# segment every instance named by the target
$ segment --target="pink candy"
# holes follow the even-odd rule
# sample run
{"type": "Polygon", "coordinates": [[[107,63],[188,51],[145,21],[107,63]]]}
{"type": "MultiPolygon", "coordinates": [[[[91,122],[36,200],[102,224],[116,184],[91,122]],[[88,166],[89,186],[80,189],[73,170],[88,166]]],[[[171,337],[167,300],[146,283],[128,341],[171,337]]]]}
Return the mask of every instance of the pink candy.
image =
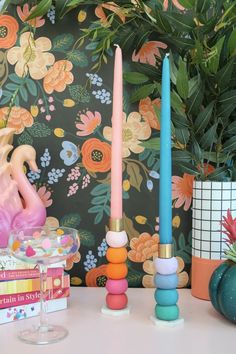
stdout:
{"type": "Polygon", "coordinates": [[[29,245],[26,249],[25,254],[27,257],[31,257],[35,255],[36,253],[32,247],[30,246],[29,245]]]}
{"type": "Polygon", "coordinates": [[[42,247],[46,250],[50,249],[51,247],[51,243],[50,239],[46,238],[42,241],[42,247]]]}

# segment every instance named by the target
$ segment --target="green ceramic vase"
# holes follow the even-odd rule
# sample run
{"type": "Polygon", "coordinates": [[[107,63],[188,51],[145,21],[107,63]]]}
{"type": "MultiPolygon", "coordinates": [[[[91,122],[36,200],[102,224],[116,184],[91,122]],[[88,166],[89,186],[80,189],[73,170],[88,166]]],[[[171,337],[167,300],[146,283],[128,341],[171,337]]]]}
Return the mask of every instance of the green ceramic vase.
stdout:
{"type": "Polygon", "coordinates": [[[209,293],[211,302],[215,309],[229,320],[234,323],[236,323],[236,263],[232,261],[228,260],[220,265],[214,272],[210,280],[209,287],[209,293]]]}

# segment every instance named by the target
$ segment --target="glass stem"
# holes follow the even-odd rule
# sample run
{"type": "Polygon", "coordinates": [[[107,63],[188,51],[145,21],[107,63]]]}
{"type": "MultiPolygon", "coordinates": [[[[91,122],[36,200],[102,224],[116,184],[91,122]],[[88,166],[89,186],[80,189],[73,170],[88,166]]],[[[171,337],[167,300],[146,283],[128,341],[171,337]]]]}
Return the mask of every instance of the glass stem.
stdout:
{"type": "Polygon", "coordinates": [[[45,265],[39,264],[40,280],[40,320],[39,327],[42,329],[46,329],[48,325],[47,314],[47,298],[46,300],[47,294],[47,266],[45,265]]]}

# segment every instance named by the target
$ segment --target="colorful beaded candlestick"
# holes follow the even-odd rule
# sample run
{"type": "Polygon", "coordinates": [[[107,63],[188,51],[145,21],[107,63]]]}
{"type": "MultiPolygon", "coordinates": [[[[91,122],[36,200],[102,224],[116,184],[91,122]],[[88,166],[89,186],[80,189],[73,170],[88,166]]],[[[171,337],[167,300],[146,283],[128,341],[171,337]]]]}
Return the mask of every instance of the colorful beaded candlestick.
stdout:
{"type": "Polygon", "coordinates": [[[173,244],[159,244],[159,250],[158,257],[154,260],[155,270],[156,270],[155,279],[156,290],[154,295],[156,303],[155,310],[155,316],[152,316],[151,318],[155,325],[164,326],[169,326],[173,327],[180,324],[184,322],[183,318],[179,318],[179,309],[177,304],[178,300],[178,293],[176,289],[178,282],[177,272],[178,264],[176,257],[173,256],[173,244]]]}
{"type": "Polygon", "coordinates": [[[117,316],[129,314],[130,310],[128,306],[128,299],[126,293],[125,293],[128,287],[128,282],[126,278],[128,272],[128,268],[126,264],[127,256],[127,251],[125,246],[128,240],[126,232],[123,229],[123,223],[122,219],[117,219],[111,218],[110,221],[109,230],[106,235],[106,241],[109,247],[106,254],[106,257],[108,261],[107,270],[107,275],[108,279],[106,283],[106,288],[108,292],[106,296],[106,305],[102,307],[102,313],[117,316]]]}

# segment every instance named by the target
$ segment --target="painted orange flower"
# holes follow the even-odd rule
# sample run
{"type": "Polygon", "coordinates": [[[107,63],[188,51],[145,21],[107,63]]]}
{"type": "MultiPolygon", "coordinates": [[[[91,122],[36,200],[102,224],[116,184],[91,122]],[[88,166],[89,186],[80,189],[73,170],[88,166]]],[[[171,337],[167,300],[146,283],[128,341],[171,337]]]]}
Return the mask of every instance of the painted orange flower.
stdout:
{"type": "Polygon", "coordinates": [[[6,107],[0,108],[0,121],[3,120],[7,121],[7,127],[16,129],[15,134],[19,134],[22,133],[25,128],[26,127],[30,127],[34,124],[34,120],[32,116],[29,111],[28,112],[25,108],[13,106],[12,108],[6,107]]]}
{"type": "Polygon", "coordinates": [[[155,234],[151,236],[149,233],[143,232],[137,239],[136,237],[131,239],[130,243],[130,247],[131,249],[128,253],[128,257],[131,261],[140,263],[152,257],[156,257],[158,254],[158,248],[159,238],[158,234],[155,234]]]}
{"type": "Polygon", "coordinates": [[[10,48],[16,43],[17,37],[17,33],[19,29],[19,26],[17,22],[12,16],[6,15],[0,15],[0,48],[2,49],[6,49],[10,48]]]}
{"type": "Polygon", "coordinates": [[[86,136],[92,134],[95,130],[101,123],[101,115],[99,112],[95,111],[94,115],[91,111],[87,111],[86,114],[80,114],[80,119],[82,123],[78,123],[77,122],[76,127],[79,131],[76,133],[78,136],[86,136]]]}
{"type": "Polygon", "coordinates": [[[157,41],[149,41],[145,43],[144,43],[137,53],[134,51],[132,55],[132,59],[134,62],[138,62],[145,63],[155,66],[156,64],[156,56],[159,57],[160,57],[160,53],[159,48],[167,49],[167,45],[165,43],[157,41]]]}
{"type": "Polygon", "coordinates": [[[107,277],[106,270],[108,265],[104,264],[96,268],[94,268],[88,271],[85,278],[85,282],[88,287],[104,287],[106,283],[107,277]]]}
{"type": "MultiPolygon", "coordinates": [[[[180,4],[178,0],[173,0],[171,1],[174,6],[178,9],[182,11],[186,9],[180,4]]],[[[168,8],[168,6],[169,0],[164,0],[163,5],[163,9],[165,12],[168,8]]]]}
{"type": "Polygon", "coordinates": [[[49,94],[53,93],[55,91],[59,92],[63,92],[66,88],[66,86],[72,83],[74,79],[74,77],[71,71],[73,67],[72,63],[70,61],[66,60],[60,60],[56,62],[55,62],[53,66],[49,69],[43,81],[44,90],[49,94]]]}
{"type": "Polygon", "coordinates": [[[50,199],[51,195],[51,191],[47,190],[45,186],[41,186],[37,191],[36,185],[33,185],[33,187],[35,190],[46,208],[52,205],[53,201],[54,200],[50,199]]]}
{"type": "MultiPolygon", "coordinates": [[[[155,287],[154,280],[155,269],[153,260],[146,260],[143,264],[143,269],[146,273],[148,273],[143,276],[142,283],[145,288],[153,288],[155,287]]],[[[177,287],[179,288],[183,288],[187,286],[189,282],[189,277],[188,273],[184,270],[185,264],[182,258],[180,257],[176,257],[178,262],[177,277],[178,275],[178,283],[177,287]]]]}
{"type": "Polygon", "coordinates": [[[149,124],[151,128],[155,129],[160,130],[160,117],[156,115],[154,108],[155,105],[159,110],[160,108],[160,99],[157,98],[153,100],[152,101],[150,97],[146,97],[146,98],[140,100],[139,105],[139,111],[142,116],[149,124]]]}
{"type": "Polygon", "coordinates": [[[106,172],[110,170],[111,166],[111,147],[108,143],[100,141],[100,140],[95,138],[91,138],[84,142],[81,149],[82,158],[82,162],[84,166],[88,171],[97,172],[106,172]]]}
{"type": "Polygon", "coordinates": [[[32,32],[25,32],[20,36],[19,45],[12,48],[8,51],[7,56],[8,61],[11,65],[15,65],[15,72],[19,77],[23,77],[29,73],[32,79],[39,80],[43,78],[46,74],[48,70],[47,67],[53,64],[55,60],[54,54],[48,53],[52,46],[50,39],[46,37],[40,37],[35,39],[32,32]]]}
{"type": "Polygon", "coordinates": [[[185,206],[182,208],[186,211],[190,208],[192,200],[193,190],[193,182],[195,177],[192,175],[185,173],[184,173],[183,177],[177,176],[173,176],[172,179],[172,200],[176,200],[175,204],[175,208],[179,208],[183,205],[185,206]]]}
{"type": "Polygon", "coordinates": [[[45,22],[45,20],[42,16],[34,18],[34,19],[27,21],[25,21],[26,19],[35,8],[35,6],[30,9],[29,8],[29,4],[25,3],[22,9],[21,8],[20,6],[17,6],[17,13],[22,22],[26,22],[27,23],[31,26],[35,28],[38,28],[43,26],[45,22]]]}
{"type": "Polygon", "coordinates": [[[95,15],[100,19],[103,24],[107,24],[107,17],[104,11],[104,9],[108,10],[116,14],[124,24],[125,21],[126,11],[113,2],[106,2],[108,3],[103,3],[97,6],[95,10],[95,15]]]}
{"type": "Polygon", "coordinates": [[[68,258],[67,257],[66,263],[65,270],[71,270],[73,267],[74,263],[79,263],[81,258],[81,255],[79,251],[78,250],[75,254],[68,258]]]}

